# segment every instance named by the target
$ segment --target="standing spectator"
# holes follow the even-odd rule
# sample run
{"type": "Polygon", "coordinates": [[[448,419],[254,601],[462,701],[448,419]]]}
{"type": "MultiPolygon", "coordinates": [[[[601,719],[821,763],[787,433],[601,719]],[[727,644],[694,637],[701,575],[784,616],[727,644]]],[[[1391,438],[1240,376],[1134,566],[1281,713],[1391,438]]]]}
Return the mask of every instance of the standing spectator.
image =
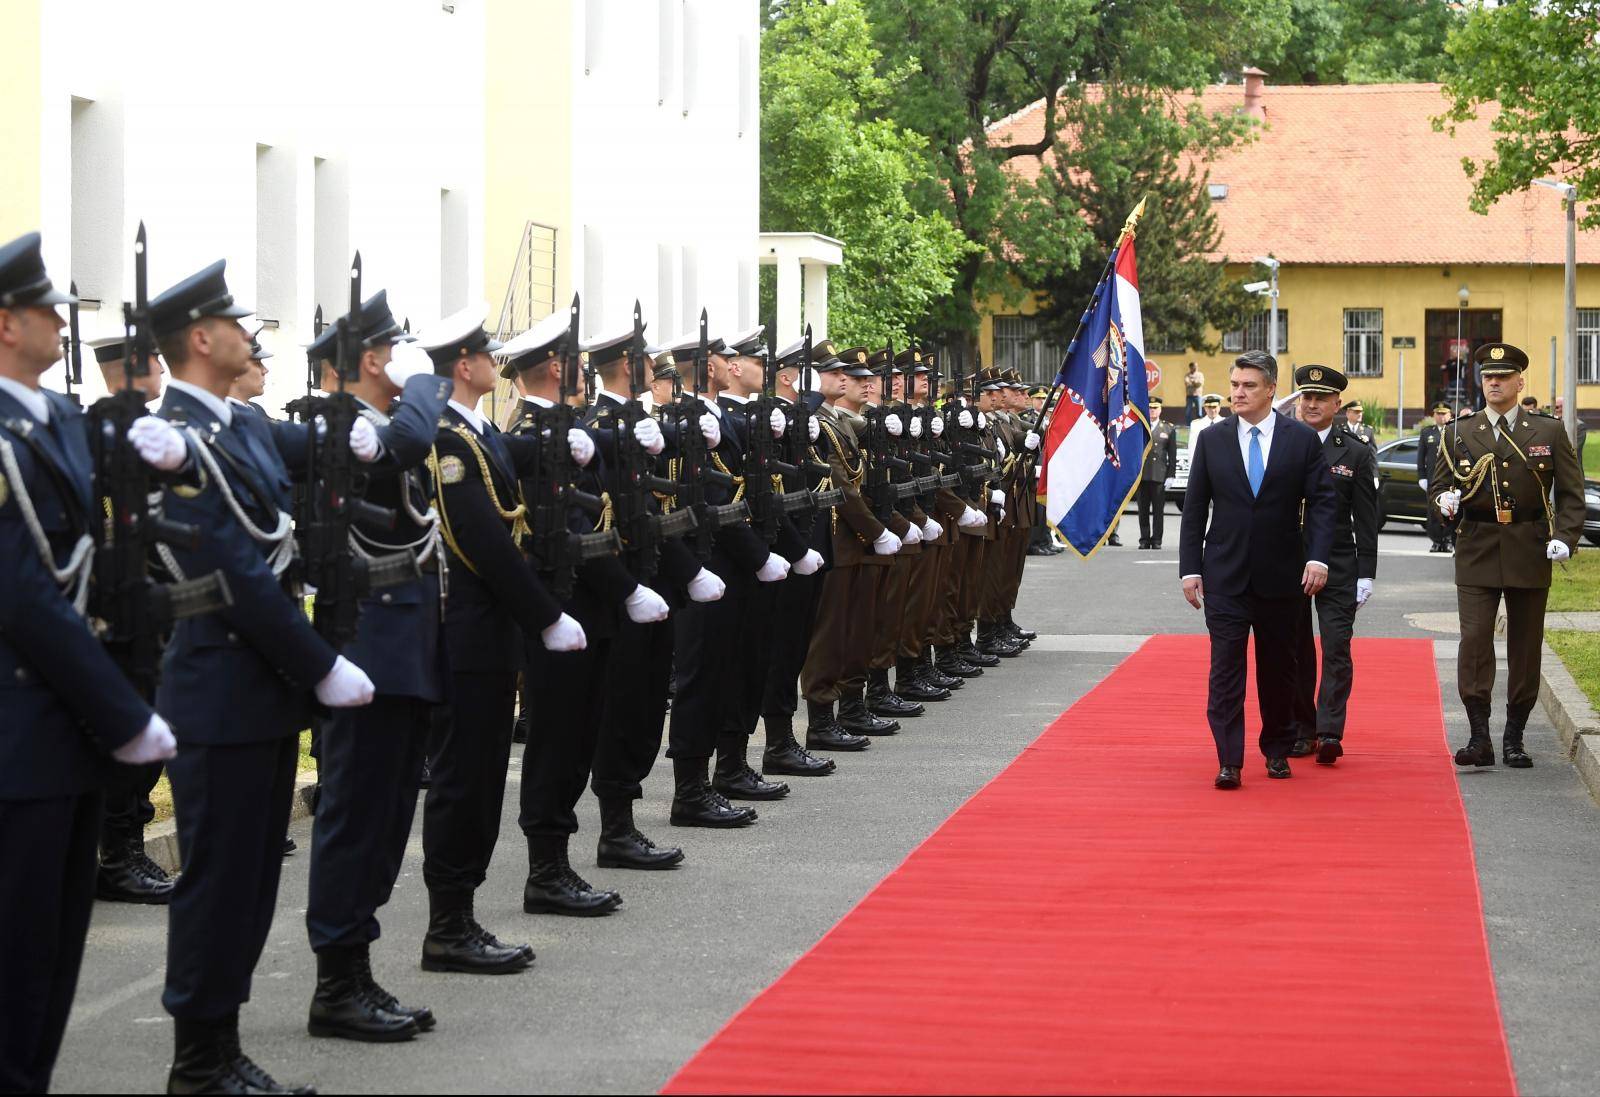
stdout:
{"type": "Polygon", "coordinates": [[[1185,405],[1184,418],[1191,421],[1201,418],[1201,395],[1204,385],[1204,375],[1196,361],[1189,361],[1188,370],[1184,377],[1185,405]]]}
{"type": "MultiPolygon", "coordinates": [[[[1580,469],[1584,468],[1584,448],[1586,440],[1587,428],[1581,416],[1581,410],[1576,419],[1576,436],[1574,444],[1580,469]]],[[[1564,396],[1555,396],[1553,402],[1553,409],[1552,414],[1558,419],[1564,419],[1564,396]]]]}

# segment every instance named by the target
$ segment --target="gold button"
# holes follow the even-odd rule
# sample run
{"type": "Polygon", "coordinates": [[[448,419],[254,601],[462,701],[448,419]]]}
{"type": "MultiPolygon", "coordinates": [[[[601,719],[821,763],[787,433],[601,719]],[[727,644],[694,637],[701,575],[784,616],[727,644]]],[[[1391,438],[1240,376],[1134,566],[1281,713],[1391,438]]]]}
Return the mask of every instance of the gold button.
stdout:
{"type": "Polygon", "coordinates": [[[1510,461],[1503,461],[1503,468],[1510,468],[1510,461]]]}
{"type": "Polygon", "coordinates": [[[1502,486],[1508,488],[1510,487],[1509,481],[1502,481],[1502,486]]]}

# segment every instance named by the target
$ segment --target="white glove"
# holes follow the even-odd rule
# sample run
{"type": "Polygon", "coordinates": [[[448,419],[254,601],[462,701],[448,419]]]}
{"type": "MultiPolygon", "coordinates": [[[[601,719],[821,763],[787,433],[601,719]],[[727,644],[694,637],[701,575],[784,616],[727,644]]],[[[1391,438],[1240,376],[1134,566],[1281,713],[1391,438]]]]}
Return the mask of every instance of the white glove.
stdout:
{"type": "Polygon", "coordinates": [[[342,656],[337,656],[332,669],[315,687],[315,696],[320,703],[330,708],[347,708],[363,706],[371,702],[374,694],[374,684],[362,669],[342,656]]]}
{"type": "Polygon", "coordinates": [[[984,513],[968,505],[957,521],[959,527],[968,529],[981,527],[987,524],[987,518],[984,513]]]}
{"type": "Polygon", "coordinates": [[[1025,436],[1023,444],[1027,450],[1032,451],[1038,449],[1041,440],[1040,435],[1036,432],[1030,429],[1025,436]]]}
{"type": "Polygon", "coordinates": [[[433,363],[427,353],[414,343],[407,342],[394,344],[390,360],[384,367],[385,376],[397,387],[403,389],[407,381],[414,376],[433,373],[433,363]]]}
{"type": "Polygon", "coordinates": [[[944,422],[943,417],[939,415],[934,415],[931,422],[933,435],[936,438],[941,437],[944,429],[944,422]]]}
{"type": "Polygon", "coordinates": [[[775,438],[781,438],[787,427],[787,421],[781,408],[774,408],[769,418],[769,426],[775,438]]]}
{"type": "Polygon", "coordinates": [[[1450,490],[1439,494],[1436,498],[1436,505],[1441,515],[1446,519],[1453,518],[1459,510],[1461,499],[1460,491],[1450,490]]]}
{"type": "Polygon", "coordinates": [[[567,437],[570,452],[573,459],[580,467],[586,467],[592,459],[596,450],[595,444],[587,432],[580,428],[574,427],[569,429],[567,437]]]}
{"type": "Polygon", "coordinates": [[[1170,490],[1172,488],[1175,478],[1171,477],[1167,477],[1163,482],[1164,489],[1170,490]]]}
{"type": "Polygon", "coordinates": [[[1425,492],[1428,490],[1429,480],[1426,478],[1419,478],[1418,483],[1420,489],[1425,492]]]}
{"type": "Polygon", "coordinates": [[[722,598],[725,592],[725,583],[717,574],[702,568],[687,584],[687,590],[692,601],[699,603],[716,601],[722,598]]]}
{"type": "Polygon", "coordinates": [[[665,444],[663,436],[657,423],[653,418],[646,417],[639,420],[634,427],[634,436],[647,452],[654,456],[661,453],[665,444]]]}
{"type": "Polygon", "coordinates": [[[351,450],[354,456],[363,463],[371,463],[377,459],[381,451],[381,446],[375,429],[370,421],[363,416],[356,416],[351,425],[349,439],[351,450]]]}
{"type": "Polygon", "coordinates": [[[994,520],[997,525],[1005,520],[1007,512],[1003,506],[998,508],[994,520]]]}
{"type": "Polygon", "coordinates": [[[129,765],[140,765],[167,760],[176,755],[176,740],[167,722],[158,713],[152,713],[149,722],[140,733],[114,751],[113,756],[118,762],[129,765]]]}
{"type": "Polygon", "coordinates": [[[721,437],[720,425],[718,417],[709,412],[701,414],[698,422],[703,437],[709,447],[714,449],[720,445],[721,437]]]}
{"type": "Polygon", "coordinates": [[[1356,604],[1359,609],[1371,596],[1374,588],[1374,581],[1369,578],[1361,578],[1357,580],[1356,595],[1356,604]]]}
{"type": "Polygon", "coordinates": [[[1006,456],[1006,447],[1003,441],[997,437],[995,440],[995,449],[997,458],[1003,460],[1006,456]]]}
{"type": "Polygon", "coordinates": [[[175,471],[187,461],[187,450],[181,433],[168,422],[155,416],[145,415],[136,419],[128,428],[127,439],[146,463],[161,471],[175,471]]]}
{"type": "Polygon", "coordinates": [[[574,652],[584,650],[587,645],[586,634],[580,623],[568,614],[562,613],[556,622],[541,631],[541,640],[546,650],[554,652],[574,652]]]}
{"type": "Polygon", "coordinates": [[[757,571],[757,577],[760,582],[775,582],[787,578],[790,568],[788,561],[774,553],[769,553],[767,560],[757,571]]]}
{"type": "Polygon", "coordinates": [[[894,437],[900,437],[903,432],[903,425],[899,416],[893,412],[884,417],[884,422],[885,428],[890,435],[894,437]]]}
{"type": "Polygon", "coordinates": [[[986,415],[981,410],[977,414],[976,424],[979,430],[987,429],[988,419],[986,415]]]}
{"type": "Polygon", "coordinates": [[[915,523],[908,525],[907,531],[903,539],[903,545],[916,545],[921,543],[922,537],[919,527],[915,523]]]}
{"type": "Polygon", "coordinates": [[[921,438],[923,431],[923,424],[921,416],[910,419],[910,434],[912,438],[921,438]]]}
{"type": "Polygon", "coordinates": [[[1547,558],[1555,562],[1566,561],[1570,556],[1570,551],[1565,542],[1558,540],[1551,540],[1547,546],[1547,558]]]}
{"type": "Polygon", "coordinates": [[[658,622],[667,618],[669,611],[668,603],[655,591],[641,584],[637,586],[624,602],[628,616],[633,622],[642,624],[658,622]]]}
{"type": "Polygon", "coordinates": [[[875,541],[872,546],[875,553],[879,555],[892,555],[898,552],[902,546],[902,540],[891,531],[886,529],[875,541]]]}
{"type": "Polygon", "coordinates": [[[991,489],[989,496],[989,501],[993,504],[999,506],[1003,506],[1005,501],[1005,493],[997,489],[991,489]]]}
{"type": "Polygon", "coordinates": [[[794,574],[805,575],[811,575],[816,573],[824,563],[822,555],[814,549],[808,549],[805,555],[798,561],[794,562],[791,569],[794,574]]]}
{"type": "Polygon", "coordinates": [[[932,541],[938,539],[943,534],[943,527],[930,517],[922,528],[922,532],[924,541],[932,541]]]}
{"type": "Polygon", "coordinates": [[[963,428],[968,429],[973,428],[975,421],[972,413],[969,409],[963,408],[958,412],[957,419],[958,425],[963,428]]]}
{"type": "Polygon", "coordinates": [[[808,425],[809,441],[813,443],[817,441],[820,435],[820,426],[816,416],[810,416],[807,421],[808,425]]]}

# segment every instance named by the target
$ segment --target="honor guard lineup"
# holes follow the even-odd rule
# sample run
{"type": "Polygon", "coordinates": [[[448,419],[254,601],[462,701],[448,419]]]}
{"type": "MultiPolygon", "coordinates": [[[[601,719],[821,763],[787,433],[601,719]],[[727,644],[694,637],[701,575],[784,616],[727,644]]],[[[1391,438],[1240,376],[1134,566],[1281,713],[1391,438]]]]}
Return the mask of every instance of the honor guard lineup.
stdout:
{"type": "Polygon", "coordinates": [[[624,896],[585,881],[570,849],[586,785],[600,805],[595,864],[611,869],[671,870],[685,852],[639,830],[633,812],[666,738],[673,826],[745,829],[795,791],[788,779],[822,777],[1025,649],[1034,637],[1011,618],[1036,522],[1037,413],[1014,370],[949,371],[921,347],[844,347],[810,337],[773,349],[759,329],[714,334],[704,312],[696,333],[649,341],[637,306],[631,326],[583,342],[579,300],[502,346],[471,309],[413,337],[352,260],[347,309],[307,346],[308,392],[277,420],[259,404],[269,364],[218,262],[151,296],[143,226],[121,332],[89,343],[111,394],[83,410],[76,297],[49,281],[37,232],[0,247],[0,529],[10,566],[0,581],[0,680],[8,689],[0,788],[5,894],[33,900],[0,904],[0,929],[30,948],[4,954],[0,1089],[46,1090],[68,1017],[94,897],[169,906],[164,1006],[176,1023],[168,1092],[315,1092],[279,1084],[241,1049],[238,1020],[273,919],[302,731],[311,728],[319,770],[305,923],[317,970],[306,1022],[310,1035],[374,1042],[408,1041],[440,1021],[376,983],[369,958],[413,828],[419,786],[428,922],[420,952],[422,970],[503,975],[534,963],[531,947],[498,938],[473,912],[498,842],[514,722],[524,743],[518,820],[526,845],[525,912],[587,917],[618,911],[624,896]],[[183,871],[170,877],[143,852],[150,793],[164,767],[171,783],[183,871]],[[503,378],[520,397],[504,428],[478,409],[503,378]],[[39,387],[65,352],[68,396],[39,387]]]}

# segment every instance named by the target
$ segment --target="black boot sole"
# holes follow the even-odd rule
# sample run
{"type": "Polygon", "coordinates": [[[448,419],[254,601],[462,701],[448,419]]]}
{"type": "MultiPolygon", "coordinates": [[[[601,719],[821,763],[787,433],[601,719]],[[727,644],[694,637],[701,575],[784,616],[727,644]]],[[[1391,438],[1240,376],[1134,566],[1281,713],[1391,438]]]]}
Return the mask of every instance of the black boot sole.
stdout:
{"type": "Polygon", "coordinates": [[[791,791],[786,785],[770,793],[739,790],[733,787],[720,784],[714,784],[714,789],[726,799],[759,802],[767,802],[781,800],[789,796],[791,791]]]}
{"type": "Polygon", "coordinates": [[[789,767],[782,763],[764,760],[762,769],[764,774],[803,777],[818,777],[832,775],[837,769],[835,764],[829,760],[820,760],[824,763],[817,766],[804,768],[796,767],[789,767]]]}
{"type": "Polygon", "coordinates": [[[422,958],[420,965],[422,971],[437,973],[456,973],[474,975],[505,975],[521,972],[532,965],[533,960],[520,953],[515,960],[498,965],[476,965],[436,959],[422,958]]]}
{"type": "Polygon", "coordinates": [[[648,871],[658,871],[675,869],[684,862],[684,854],[680,850],[676,857],[652,861],[639,861],[597,854],[597,866],[603,868],[648,871]]]}
{"type": "Polygon", "coordinates": [[[1524,769],[1533,767],[1533,762],[1530,756],[1527,758],[1519,759],[1503,758],[1502,763],[1508,768],[1519,768],[1524,769]]]}
{"type": "Polygon", "coordinates": [[[709,829],[743,829],[756,824],[759,819],[751,818],[745,818],[734,821],[714,821],[696,818],[672,817],[668,820],[670,826],[709,829]]]}
{"type": "Polygon", "coordinates": [[[99,901],[116,902],[137,905],[169,905],[172,897],[171,891],[156,895],[121,891],[97,886],[95,897],[99,901]]]}
{"type": "Polygon", "coordinates": [[[1457,766],[1466,767],[1488,768],[1496,765],[1496,761],[1492,756],[1486,759],[1481,759],[1463,758],[1457,755],[1453,760],[1457,766]]]}
{"type": "Polygon", "coordinates": [[[326,1022],[309,1021],[307,1027],[308,1034],[313,1037],[322,1038],[334,1038],[366,1043],[393,1043],[404,1042],[414,1039],[422,1029],[413,1021],[411,1027],[388,1031],[369,1031],[349,1028],[326,1022]]]}
{"type": "Polygon", "coordinates": [[[808,738],[805,748],[810,751],[863,752],[869,749],[870,743],[865,742],[858,744],[843,744],[822,742],[808,738]]]}
{"type": "Polygon", "coordinates": [[[591,907],[573,907],[554,902],[531,902],[525,898],[523,905],[524,914],[548,914],[560,916],[589,918],[609,915],[621,907],[620,900],[591,907]]]}

